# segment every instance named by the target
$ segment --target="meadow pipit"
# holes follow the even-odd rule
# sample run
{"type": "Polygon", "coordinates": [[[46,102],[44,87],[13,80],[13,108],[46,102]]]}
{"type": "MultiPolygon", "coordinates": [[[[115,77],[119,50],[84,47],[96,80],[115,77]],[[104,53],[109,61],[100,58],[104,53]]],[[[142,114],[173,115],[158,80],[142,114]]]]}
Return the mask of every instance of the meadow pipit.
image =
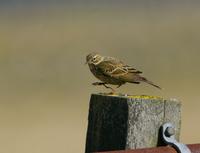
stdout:
{"type": "Polygon", "coordinates": [[[107,85],[107,84],[118,85],[117,89],[118,88],[122,85],[126,83],[126,82],[131,83],[139,84],[140,82],[144,82],[149,84],[157,88],[161,89],[160,87],[156,85],[152,82],[148,80],[140,75],[142,72],[137,70],[131,66],[125,64],[121,61],[117,59],[112,57],[108,57],[102,56],[96,53],[91,53],[86,56],[86,62],[89,66],[90,70],[94,75],[97,78],[103,82],[96,82],[92,84],[95,85],[102,85],[106,87],[106,88],[110,88],[114,93],[115,91],[115,90],[107,85]]]}

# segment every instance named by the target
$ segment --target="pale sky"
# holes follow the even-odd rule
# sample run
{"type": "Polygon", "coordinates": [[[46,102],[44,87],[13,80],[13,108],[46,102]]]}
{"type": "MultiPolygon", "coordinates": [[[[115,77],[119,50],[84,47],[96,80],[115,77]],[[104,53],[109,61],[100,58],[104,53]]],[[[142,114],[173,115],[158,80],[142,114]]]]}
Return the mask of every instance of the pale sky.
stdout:
{"type": "Polygon", "coordinates": [[[23,6],[32,5],[42,5],[40,4],[47,5],[51,4],[49,5],[63,4],[63,3],[67,4],[78,5],[92,5],[96,4],[101,5],[134,5],[132,6],[137,5],[146,6],[150,5],[155,6],[181,5],[189,5],[187,6],[193,5],[200,4],[200,2],[197,0],[169,0],[165,1],[157,0],[8,0],[0,0],[0,6],[10,6],[25,5],[23,6]]]}

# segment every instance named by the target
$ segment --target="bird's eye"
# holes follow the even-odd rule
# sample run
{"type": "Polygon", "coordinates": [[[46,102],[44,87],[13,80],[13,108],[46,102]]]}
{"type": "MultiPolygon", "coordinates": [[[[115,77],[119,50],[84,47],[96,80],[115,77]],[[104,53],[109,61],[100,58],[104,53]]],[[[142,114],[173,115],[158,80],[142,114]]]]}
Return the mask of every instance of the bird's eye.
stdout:
{"type": "Polygon", "coordinates": [[[95,61],[96,61],[97,57],[95,55],[95,58],[94,56],[92,60],[95,61]]]}

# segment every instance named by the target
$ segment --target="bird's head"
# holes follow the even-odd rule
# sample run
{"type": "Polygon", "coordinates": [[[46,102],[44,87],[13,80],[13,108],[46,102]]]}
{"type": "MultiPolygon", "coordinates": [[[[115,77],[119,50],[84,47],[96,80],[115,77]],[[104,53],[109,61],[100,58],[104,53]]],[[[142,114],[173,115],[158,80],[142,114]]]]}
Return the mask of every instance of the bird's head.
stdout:
{"type": "Polygon", "coordinates": [[[91,53],[87,55],[86,58],[86,64],[92,64],[96,65],[100,63],[103,59],[103,56],[100,55],[96,53],[91,53]]]}

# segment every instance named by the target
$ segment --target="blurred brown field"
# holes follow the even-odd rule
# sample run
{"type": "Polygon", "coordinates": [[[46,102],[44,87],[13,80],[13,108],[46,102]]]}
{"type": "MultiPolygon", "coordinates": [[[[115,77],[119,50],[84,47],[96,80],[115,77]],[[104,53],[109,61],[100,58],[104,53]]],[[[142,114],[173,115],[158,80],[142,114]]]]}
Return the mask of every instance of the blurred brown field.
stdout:
{"type": "Polygon", "coordinates": [[[1,10],[0,17],[0,97],[0,153],[67,153],[84,152],[85,139],[87,124],[88,106],[91,93],[106,92],[107,90],[102,87],[94,87],[90,84],[96,80],[89,71],[88,67],[84,65],[85,61],[85,57],[88,53],[93,51],[98,52],[103,55],[116,57],[144,72],[144,76],[158,84],[165,89],[161,91],[145,84],[137,85],[128,84],[118,89],[118,92],[126,93],[136,95],[151,95],[160,96],[166,98],[176,98],[182,101],[182,118],[181,141],[185,143],[200,143],[200,133],[199,135],[200,123],[198,118],[200,115],[200,97],[199,93],[200,89],[200,62],[199,58],[200,54],[200,10],[183,8],[163,9],[152,10],[152,9],[110,8],[106,7],[85,9],[65,7],[55,8],[51,7],[46,8],[16,9],[1,10]]]}

